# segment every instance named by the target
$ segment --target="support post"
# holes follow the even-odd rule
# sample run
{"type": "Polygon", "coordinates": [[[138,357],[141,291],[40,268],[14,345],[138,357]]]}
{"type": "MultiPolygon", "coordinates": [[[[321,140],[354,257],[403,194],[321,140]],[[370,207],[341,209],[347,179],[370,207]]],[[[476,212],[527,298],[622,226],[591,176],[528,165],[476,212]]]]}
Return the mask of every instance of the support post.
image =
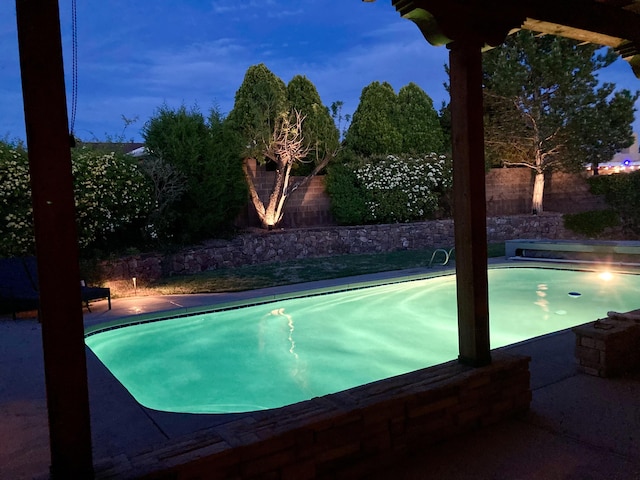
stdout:
{"type": "Polygon", "coordinates": [[[40,305],[49,427],[52,479],[82,479],[93,478],[87,372],[80,285],[78,246],[73,189],[59,14],[58,0],[16,0],[16,11],[24,108],[31,182],[40,296],[40,305]]]}
{"type": "Polygon", "coordinates": [[[450,79],[453,167],[453,176],[456,276],[458,311],[459,362],[475,366],[482,366],[490,363],[487,260],[486,208],[482,85],[482,58],[481,47],[476,41],[455,41],[450,44],[450,79]]]}

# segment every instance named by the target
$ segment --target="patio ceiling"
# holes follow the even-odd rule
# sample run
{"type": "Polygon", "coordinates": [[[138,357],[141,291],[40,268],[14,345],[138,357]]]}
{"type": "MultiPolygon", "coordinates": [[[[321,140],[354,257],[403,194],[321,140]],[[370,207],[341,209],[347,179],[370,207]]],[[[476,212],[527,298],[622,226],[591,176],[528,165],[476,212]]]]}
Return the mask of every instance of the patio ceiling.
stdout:
{"type": "Polygon", "coordinates": [[[401,15],[415,23],[429,42],[434,45],[445,45],[456,39],[475,38],[487,47],[499,45],[509,33],[524,29],[547,34],[552,34],[613,48],[623,58],[629,62],[636,76],[640,79],[640,0],[453,0],[443,1],[435,0],[392,0],[392,4],[401,15]]]}

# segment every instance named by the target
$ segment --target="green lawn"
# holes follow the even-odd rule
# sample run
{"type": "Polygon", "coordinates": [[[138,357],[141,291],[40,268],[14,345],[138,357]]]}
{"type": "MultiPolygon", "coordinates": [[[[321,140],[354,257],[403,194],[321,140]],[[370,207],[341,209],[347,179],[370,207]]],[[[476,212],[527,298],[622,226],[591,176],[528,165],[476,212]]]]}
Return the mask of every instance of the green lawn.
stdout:
{"type": "MultiPolygon", "coordinates": [[[[432,250],[398,251],[389,253],[348,255],[305,259],[292,261],[214,270],[192,275],[167,277],[152,284],[148,287],[160,294],[173,294],[227,292],[248,290],[268,287],[372,273],[428,266],[433,254],[432,250]]],[[[489,244],[489,257],[504,256],[504,243],[489,244]]],[[[439,254],[435,262],[443,257],[439,254]]],[[[452,259],[456,258],[454,252],[452,259]]]]}

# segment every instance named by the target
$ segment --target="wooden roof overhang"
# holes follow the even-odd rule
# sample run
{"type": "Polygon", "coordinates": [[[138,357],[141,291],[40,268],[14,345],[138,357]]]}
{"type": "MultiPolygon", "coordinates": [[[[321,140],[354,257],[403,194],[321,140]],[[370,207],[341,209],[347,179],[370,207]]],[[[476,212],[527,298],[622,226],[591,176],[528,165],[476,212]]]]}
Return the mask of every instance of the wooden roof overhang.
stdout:
{"type": "Polygon", "coordinates": [[[508,34],[523,29],[561,36],[613,48],[623,58],[629,62],[636,76],[640,78],[640,0],[449,0],[445,1],[431,0],[393,0],[392,4],[403,18],[413,21],[419,28],[428,42],[435,46],[444,45],[461,38],[475,37],[489,47],[499,45],[508,34]]]}

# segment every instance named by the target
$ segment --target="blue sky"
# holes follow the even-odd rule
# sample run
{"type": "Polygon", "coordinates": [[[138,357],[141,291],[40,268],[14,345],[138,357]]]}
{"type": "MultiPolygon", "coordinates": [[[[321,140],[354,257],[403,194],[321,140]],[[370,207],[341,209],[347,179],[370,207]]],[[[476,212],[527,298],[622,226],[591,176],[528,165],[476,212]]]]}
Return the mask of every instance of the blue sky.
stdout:
{"type": "MultiPolygon", "coordinates": [[[[396,90],[410,82],[418,83],[431,97],[437,110],[449,97],[442,84],[448,79],[443,69],[449,58],[447,48],[430,46],[411,22],[400,18],[389,0],[366,3],[356,0],[207,0],[159,0],[136,2],[125,0],[79,0],[77,7],[78,31],[78,101],[75,134],[83,140],[102,140],[123,135],[124,117],[138,120],[124,130],[125,140],[141,141],[140,129],[162,103],[172,107],[197,105],[205,115],[215,105],[225,114],[233,107],[234,96],[249,65],[263,63],[287,83],[296,74],[305,75],[315,84],[325,105],[339,100],[344,102],[343,112],[351,114],[357,106],[362,88],[374,81],[388,81],[396,90]]],[[[25,139],[14,3],[7,2],[0,17],[0,137],[25,139]]],[[[620,60],[599,75],[602,81],[613,81],[621,88],[640,90],[640,84],[625,61],[620,60]]],[[[67,86],[71,85],[71,0],[60,0],[67,86]]],[[[640,120],[635,120],[634,131],[640,131],[640,120]]]]}

